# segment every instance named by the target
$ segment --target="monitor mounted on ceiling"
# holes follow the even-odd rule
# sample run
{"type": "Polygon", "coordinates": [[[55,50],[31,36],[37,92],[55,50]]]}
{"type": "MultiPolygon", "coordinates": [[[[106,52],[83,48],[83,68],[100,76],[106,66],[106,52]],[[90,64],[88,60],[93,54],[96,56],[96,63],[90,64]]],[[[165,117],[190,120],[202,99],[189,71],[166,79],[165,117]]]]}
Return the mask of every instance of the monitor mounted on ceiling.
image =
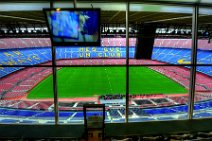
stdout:
{"type": "Polygon", "coordinates": [[[52,45],[55,46],[100,46],[100,9],[92,8],[93,9],[84,8],[70,9],[72,8],[68,9],[44,9],[45,16],[47,21],[49,32],[51,37],[52,45]]]}

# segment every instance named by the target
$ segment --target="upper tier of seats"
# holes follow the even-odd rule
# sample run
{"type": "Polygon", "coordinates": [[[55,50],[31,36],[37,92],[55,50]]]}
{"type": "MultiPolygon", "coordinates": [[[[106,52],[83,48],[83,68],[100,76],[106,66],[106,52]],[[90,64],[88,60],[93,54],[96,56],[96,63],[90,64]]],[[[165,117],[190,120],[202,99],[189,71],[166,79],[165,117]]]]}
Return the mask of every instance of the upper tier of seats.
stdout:
{"type": "MultiPolygon", "coordinates": [[[[4,49],[19,48],[24,48],[41,47],[49,47],[51,46],[51,42],[49,38],[6,38],[4,39],[0,39],[0,49],[4,49]]],[[[101,43],[102,46],[126,46],[126,39],[124,38],[102,38],[101,43]]],[[[129,43],[130,46],[135,46],[136,40],[135,38],[130,38],[129,43]]]]}
{"type": "Polygon", "coordinates": [[[47,47],[51,46],[51,42],[49,38],[3,38],[5,39],[0,39],[0,49],[5,49],[18,48],[22,48],[37,47],[47,47]]]}
{"type": "MultiPolygon", "coordinates": [[[[4,49],[0,50],[0,59],[1,57],[0,63],[0,78],[18,70],[19,70],[23,67],[1,67],[3,65],[11,65],[9,66],[18,65],[34,65],[43,63],[48,62],[52,60],[51,48],[50,47],[42,48],[38,47],[40,48],[32,48],[12,49],[4,49]]],[[[68,48],[62,47],[57,47],[56,50],[56,57],[58,60],[61,59],[82,58],[126,58],[126,48],[124,47],[109,47],[105,48],[99,47],[79,47],[68,48]]],[[[134,47],[130,47],[130,58],[134,58],[134,47]]]]}
{"type": "MultiPolygon", "coordinates": [[[[22,48],[31,47],[49,47],[51,46],[51,42],[49,38],[6,38],[4,39],[0,39],[0,49],[22,48]]],[[[157,47],[163,47],[182,48],[187,48],[191,49],[192,44],[192,40],[190,39],[155,39],[154,46],[157,47]]],[[[124,38],[102,38],[101,41],[101,46],[126,46],[126,39],[124,38]]],[[[198,42],[198,49],[205,50],[212,50],[212,43],[209,43],[207,39],[199,39],[198,42]]],[[[129,46],[136,46],[136,38],[130,38],[129,41],[129,46]]]]}
{"type": "MultiPolygon", "coordinates": [[[[192,45],[192,40],[190,39],[156,39],[154,43],[154,47],[163,47],[178,48],[186,48],[191,49],[192,45]]],[[[198,42],[198,49],[205,50],[212,50],[212,43],[209,43],[207,39],[199,39],[198,42]]]]}
{"type": "MultiPolygon", "coordinates": [[[[51,49],[50,47],[46,48],[34,48],[12,49],[0,50],[0,78],[18,70],[22,68],[23,67],[1,67],[1,65],[34,65],[43,63],[48,62],[52,60],[51,49]]],[[[56,56],[57,60],[63,59],[86,58],[126,58],[126,48],[124,47],[75,47],[69,48],[61,47],[57,47],[56,50],[56,56]]],[[[173,64],[182,64],[186,65],[191,63],[191,50],[187,49],[173,48],[165,48],[155,47],[153,50],[153,54],[152,59],[173,64]]],[[[198,50],[197,61],[198,64],[212,64],[211,55],[211,51],[202,50],[198,50]]],[[[212,67],[209,66],[207,67],[200,66],[196,69],[201,72],[209,75],[212,76],[212,67]]],[[[135,51],[135,47],[130,47],[130,52],[129,56],[130,58],[134,58],[135,51]]]]}
{"type": "MultiPolygon", "coordinates": [[[[50,40],[47,38],[9,38],[7,39],[0,39],[0,78],[6,75],[21,69],[23,67],[11,68],[1,67],[1,65],[32,65],[39,64],[51,61],[51,53],[50,40]]],[[[59,59],[82,58],[126,58],[126,38],[102,38],[102,47],[74,47],[70,48],[56,47],[56,58],[59,59]]],[[[190,64],[191,56],[191,39],[156,39],[155,41],[152,59],[164,62],[175,64],[190,64]]],[[[197,57],[197,64],[212,64],[211,55],[212,43],[208,43],[207,40],[203,40],[199,40],[199,45],[197,57]]],[[[129,57],[134,59],[135,50],[136,38],[130,38],[130,52],[129,57]]],[[[205,73],[211,76],[212,74],[212,67],[197,67],[198,71],[205,73]]]]}
{"type": "MultiPolygon", "coordinates": [[[[187,66],[185,65],[191,64],[191,51],[190,49],[174,48],[168,48],[154,47],[152,57],[153,61],[154,60],[160,61],[173,64],[181,64],[187,66]]],[[[212,63],[211,54],[212,56],[212,51],[200,50],[198,50],[197,53],[197,64],[206,64],[211,65],[212,63]]],[[[212,66],[197,66],[197,70],[208,75],[212,76],[212,66]]]]}

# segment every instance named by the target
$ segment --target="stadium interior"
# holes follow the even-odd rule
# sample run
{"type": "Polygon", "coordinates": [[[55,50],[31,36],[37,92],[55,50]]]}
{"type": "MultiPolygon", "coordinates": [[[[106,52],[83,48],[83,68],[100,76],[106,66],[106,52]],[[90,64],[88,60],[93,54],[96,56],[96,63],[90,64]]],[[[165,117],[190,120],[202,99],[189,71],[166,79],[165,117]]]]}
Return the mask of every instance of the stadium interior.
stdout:
{"type": "MultiPolygon", "coordinates": [[[[130,1],[108,0],[104,1],[94,0],[90,1],[76,0],[72,1],[62,0],[58,1],[52,0],[1,0],[0,5],[0,138],[4,139],[13,138],[17,139],[24,138],[33,138],[44,139],[49,138],[58,139],[65,138],[78,140],[84,135],[85,114],[83,110],[83,104],[105,104],[105,113],[93,109],[87,112],[86,117],[105,114],[105,138],[123,138],[135,136],[166,135],[181,133],[211,132],[206,138],[212,140],[212,94],[212,2],[208,0],[154,0],[130,1]],[[52,46],[51,33],[44,13],[43,8],[65,8],[100,8],[100,46],[52,46]]],[[[165,138],[155,138],[155,140],[165,140],[165,138]]]]}

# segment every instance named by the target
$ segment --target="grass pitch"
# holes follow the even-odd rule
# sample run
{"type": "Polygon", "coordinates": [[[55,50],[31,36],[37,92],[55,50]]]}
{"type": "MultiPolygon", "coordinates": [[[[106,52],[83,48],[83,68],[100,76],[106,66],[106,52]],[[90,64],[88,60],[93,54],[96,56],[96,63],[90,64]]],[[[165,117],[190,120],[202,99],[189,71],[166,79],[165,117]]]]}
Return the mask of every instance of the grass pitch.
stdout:
{"type": "MultiPolygon", "coordinates": [[[[63,68],[57,71],[58,91],[58,98],[90,97],[97,95],[112,94],[126,94],[126,67],[72,67],[70,68],[63,68]]],[[[129,88],[130,94],[170,94],[185,93],[188,91],[184,87],[172,80],[161,74],[150,69],[146,67],[130,67],[129,74],[129,88]]],[[[53,98],[53,80],[51,75],[42,81],[29,92],[28,99],[34,99],[53,98]]]]}

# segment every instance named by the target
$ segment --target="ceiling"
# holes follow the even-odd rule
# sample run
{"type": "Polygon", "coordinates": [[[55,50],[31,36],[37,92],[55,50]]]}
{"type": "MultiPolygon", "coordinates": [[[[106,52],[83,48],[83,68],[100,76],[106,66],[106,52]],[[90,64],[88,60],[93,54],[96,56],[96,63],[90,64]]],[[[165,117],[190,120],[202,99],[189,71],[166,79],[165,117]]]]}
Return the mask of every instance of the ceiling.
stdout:
{"type": "MultiPolygon", "coordinates": [[[[212,4],[212,1],[210,0],[130,0],[130,2],[169,2],[184,3],[193,3],[208,4],[212,4]]],[[[0,1],[11,2],[16,2],[18,1],[21,2],[19,1],[24,2],[42,2],[57,1],[55,0],[2,0],[0,1]]],[[[105,0],[103,1],[110,2],[123,2],[123,0],[105,0]]],[[[104,0],[91,0],[94,2],[101,2],[104,0]]],[[[85,0],[77,0],[80,2],[88,2],[85,0]]],[[[59,0],[62,1],[71,1],[69,0],[59,0]]]]}
{"type": "MultiPolygon", "coordinates": [[[[166,4],[158,5],[154,3],[149,4],[145,3],[139,4],[134,2],[130,4],[129,21],[131,23],[149,23],[176,24],[174,25],[181,24],[191,24],[192,20],[192,5],[174,5],[166,4]]],[[[21,25],[24,24],[41,23],[45,23],[45,19],[44,15],[42,11],[43,8],[49,8],[49,2],[38,0],[35,1],[31,0],[30,2],[26,1],[25,2],[21,1],[11,0],[7,0],[7,2],[0,1],[0,24],[17,23],[21,25]]],[[[122,2],[112,2],[114,3],[104,2],[106,3],[101,2],[95,3],[95,0],[92,1],[92,6],[96,8],[101,8],[101,23],[108,24],[114,23],[115,24],[126,24],[126,4],[122,2]]],[[[200,13],[199,20],[200,24],[212,25],[212,8],[208,7],[200,7],[200,13]]],[[[207,3],[212,4],[212,0],[172,0],[172,2],[192,2],[207,3]]],[[[63,2],[55,2],[55,7],[65,8],[69,7],[73,7],[73,3],[67,2],[63,2]]],[[[91,3],[85,2],[78,2],[76,7],[91,7],[91,3]]],[[[159,1],[166,2],[169,0],[156,0],[153,2],[159,1]]],[[[143,2],[146,0],[139,0],[143,2]]]]}
{"type": "MultiPolygon", "coordinates": [[[[130,12],[129,15],[129,22],[133,22],[137,23],[144,22],[154,22],[158,21],[165,22],[172,22],[170,23],[176,22],[176,20],[179,18],[183,18],[180,20],[178,20],[178,22],[187,23],[191,22],[191,14],[185,14],[169,13],[165,13],[147,12],[130,12]],[[177,19],[173,19],[173,18],[177,18],[177,19]]],[[[17,11],[15,12],[0,12],[1,22],[30,22],[35,22],[40,23],[45,22],[45,18],[43,12],[41,11],[28,11],[20,12],[22,11],[17,11]]],[[[122,11],[101,11],[101,23],[125,23],[126,21],[126,12],[122,11]]]]}
{"type": "MultiPolygon", "coordinates": [[[[134,12],[129,12],[129,23],[138,23],[136,24],[143,23],[160,23],[179,24],[191,24],[192,20],[192,16],[191,14],[175,13],[155,12],[138,12],[132,11],[134,12]]],[[[28,24],[35,23],[45,23],[45,18],[43,12],[41,11],[14,11],[12,12],[0,12],[0,16],[1,20],[0,23],[5,23],[3,24],[12,23],[24,23],[28,24]]],[[[114,24],[125,24],[126,20],[126,12],[122,11],[101,11],[101,23],[109,24],[113,23],[114,24]]],[[[199,18],[199,22],[202,24],[212,24],[212,15],[200,15],[199,18]]]]}

